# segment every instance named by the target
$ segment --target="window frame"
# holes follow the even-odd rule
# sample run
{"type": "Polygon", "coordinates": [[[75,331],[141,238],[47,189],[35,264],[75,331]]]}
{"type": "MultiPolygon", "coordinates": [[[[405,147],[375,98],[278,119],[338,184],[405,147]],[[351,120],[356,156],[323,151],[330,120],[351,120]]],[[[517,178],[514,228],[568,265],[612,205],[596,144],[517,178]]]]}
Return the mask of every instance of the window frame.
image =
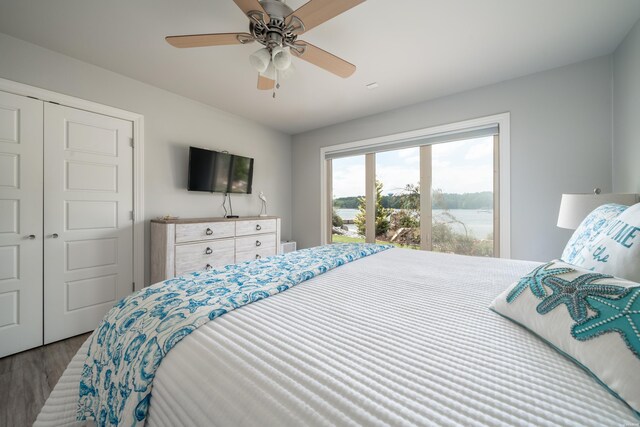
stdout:
{"type": "MultiPolygon", "coordinates": [[[[320,148],[321,189],[321,222],[320,226],[321,236],[321,244],[326,244],[331,241],[329,221],[331,217],[332,199],[332,180],[331,159],[326,159],[328,155],[355,149],[370,148],[374,151],[384,151],[385,147],[399,141],[415,139],[417,140],[438,134],[462,132],[483,126],[498,125],[500,134],[494,137],[494,257],[511,258],[510,227],[510,112],[499,114],[453,123],[389,135],[344,143],[320,148]]],[[[431,207],[431,196],[429,191],[421,191],[421,215],[426,219],[432,215],[431,211],[425,207],[431,207]]],[[[431,246],[430,228],[421,227],[421,250],[428,250],[431,246]]],[[[421,163],[431,160],[431,145],[423,145],[416,143],[420,148],[421,163]]],[[[430,184],[432,178],[424,174],[425,169],[431,169],[421,167],[421,183],[430,184]]],[[[375,178],[375,160],[372,174],[375,178]]]]}

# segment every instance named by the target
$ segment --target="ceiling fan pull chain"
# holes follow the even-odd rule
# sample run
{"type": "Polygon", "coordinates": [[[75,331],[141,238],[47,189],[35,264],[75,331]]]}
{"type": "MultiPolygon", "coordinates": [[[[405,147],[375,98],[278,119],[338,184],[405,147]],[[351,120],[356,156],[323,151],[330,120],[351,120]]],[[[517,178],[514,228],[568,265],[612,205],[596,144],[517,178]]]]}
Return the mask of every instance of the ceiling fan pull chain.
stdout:
{"type": "Polygon", "coordinates": [[[276,84],[274,85],[272,97],[273,97],[274,100],[276,97],[276,90],[280,88],[279,81],[279,73],[277,69],[274,72],[275,76],[275,80],[276,84]]]}

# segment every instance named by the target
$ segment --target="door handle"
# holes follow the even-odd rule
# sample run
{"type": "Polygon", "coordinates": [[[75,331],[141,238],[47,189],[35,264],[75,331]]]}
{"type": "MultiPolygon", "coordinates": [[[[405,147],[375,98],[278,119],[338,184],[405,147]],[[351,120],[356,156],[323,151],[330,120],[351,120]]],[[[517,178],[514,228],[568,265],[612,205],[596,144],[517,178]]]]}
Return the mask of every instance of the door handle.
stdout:
{"type": "Polygon", "coordinates": [[[59,237],[60,236],[56,233],[54,233],[50,236],[55,239],[59,237]]]}
{"type": "Polygon", "coordinates": [[[27,238],[31,240],[34,240],[36,237],[36,235],[32,234],[30,235],[28,235],[27,238]]]}

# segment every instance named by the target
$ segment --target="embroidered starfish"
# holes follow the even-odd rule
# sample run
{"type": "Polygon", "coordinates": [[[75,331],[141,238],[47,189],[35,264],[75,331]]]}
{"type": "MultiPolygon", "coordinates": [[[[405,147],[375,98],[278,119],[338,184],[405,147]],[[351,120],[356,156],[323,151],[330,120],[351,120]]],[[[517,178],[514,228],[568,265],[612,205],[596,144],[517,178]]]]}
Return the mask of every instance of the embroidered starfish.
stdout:
{"type": "Polygon", "coordinates": [[[582,275],[571,281],[565,280],[559,277],[552,276],[543,279],[543,283],[552,289],[553,293],[542,301],[537,307],[538,313],[545,314],[552,310],[561,304],[565,304],[572,318],[577,322],[581,322],[587,319],[588,311],[588,304],[586,300],[586,296],[618,296],[624,294],[627,288],[610,284],[597,284],[592,282],[604,279],[611,279],[612,276],[595,273],[591,273],[582,275]]]}
{"type": "Polygon", "coordinates": [[[550,262],[536,268],[524,277],[520,279],[519,283],[515,286],[507,296],[506,300],[509,303],[513,302],[526,288],[530,288],[532,292],[537,298],[541,299],[546,296],[546,291],[542,283],[542,280],[547,277],[567,273],[575,271],[570,268],[561,268],[547,269],[555,262],[550,262]]]}
{"type": "Polygon", "coordinates": [[[618,332],[624,340],[628,348],[640,359],[640,287],[628,289],[628,293],[622,297],[617,299],[610,299],[599,297],[586,297],[587,301],[599,314],[579,324],[573,326],[571,333],[574,338],[581,341],[585,341],[596,337],[602,334],[612,332],[618,332]]]}

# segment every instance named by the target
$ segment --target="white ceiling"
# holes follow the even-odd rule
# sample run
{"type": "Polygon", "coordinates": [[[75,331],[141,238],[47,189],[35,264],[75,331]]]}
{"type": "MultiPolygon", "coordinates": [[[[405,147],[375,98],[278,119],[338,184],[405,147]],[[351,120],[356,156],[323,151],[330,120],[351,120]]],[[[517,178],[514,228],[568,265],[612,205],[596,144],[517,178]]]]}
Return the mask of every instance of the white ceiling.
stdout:
{"type": "MultiPolygon", "coordinates": [[[[0,0],[0,31],[10,35],[248,118],[292,134],[384,111],[524,75],[580,61],[612,52],[640,17],[640,0],[369,0],[305,34],[302,38],[357,65],[356,74],[343,80],[294,57],[297,74],[283,84],[274,101],[270,92],[255,89],[257,75],[248,63],[248,56],[259,48],[258,44],[187,49],[174,49],[163,40],[165,35],[247,31],[248,20],[231,0],[0,0]],[[379,88],[369,91],[364,85],[378,81],[379,88]]],[[[288,4],[294,9],[304,4],[305,0],[289,0],[288,4]]]]}

